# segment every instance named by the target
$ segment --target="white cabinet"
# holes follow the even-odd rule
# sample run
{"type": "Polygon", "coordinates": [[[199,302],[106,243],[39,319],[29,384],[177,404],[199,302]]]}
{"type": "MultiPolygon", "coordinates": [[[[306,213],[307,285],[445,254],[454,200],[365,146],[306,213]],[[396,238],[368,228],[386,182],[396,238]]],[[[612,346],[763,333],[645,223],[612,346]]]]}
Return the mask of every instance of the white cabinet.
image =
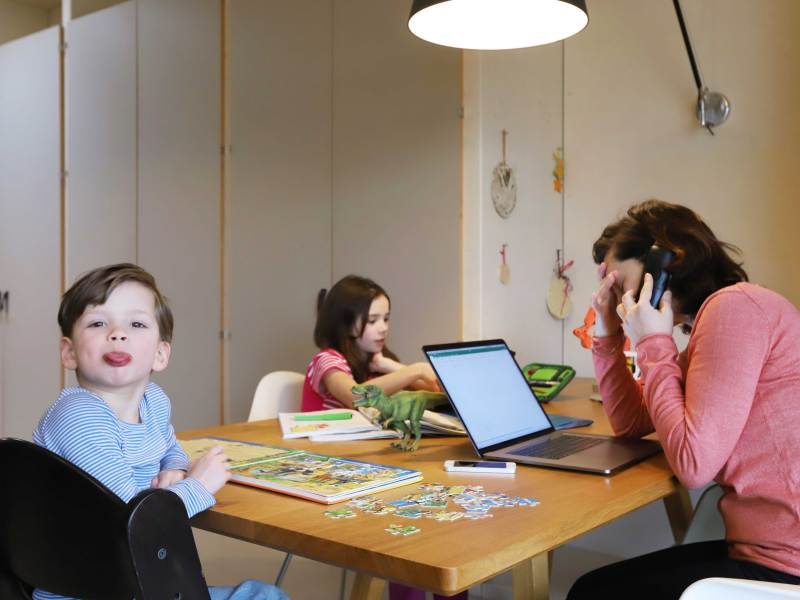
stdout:
{"type": "Polygon", "coordinates": [[[8,307],[0,315],[0,435],[28,439],[47,405],[55,399],[60,389],[57,313],[59,303],[61,214],[59,80],[59,29],[54,27],[0,46],[0,293],[8,292],[8,307]]]}

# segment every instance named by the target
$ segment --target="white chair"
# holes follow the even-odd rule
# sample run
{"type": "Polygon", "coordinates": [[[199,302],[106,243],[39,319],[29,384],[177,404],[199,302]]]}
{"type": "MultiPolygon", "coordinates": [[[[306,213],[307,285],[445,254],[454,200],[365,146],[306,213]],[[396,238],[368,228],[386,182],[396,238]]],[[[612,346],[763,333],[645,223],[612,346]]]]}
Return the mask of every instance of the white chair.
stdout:
{"type": "Polygon", "coordinates": [[[779,600],[800,599],[800,586],[785,584],[729,578],[706,578],[698,581],[689,586],[680,597],[680,600],[779,600]]]}
{"type": "Polygon", "coordinates": [[[252,421],[276,418],[279,412],[299,412],[301,408],[302,390],[305,375],[290,371],[274,371],[262,377],[256,389],[252,403],[248,421],[252,421]]]}
{"type": "MultiPolygon", "coordinates": [[[[301,411],[302,392],[305,376],[300,373],[289,371],[274,371],[262,377],[256,389],[252,403],[248,422],[276,418],[279,412],[297,412],[301,411]]],[[[291,561],[292,554],[287,552],[275,581],[275,586],[280,587],[291,561]]],[[[343,598],[346,585],[346,570],[343,569],[340,590],[340,598],[343,598]]]]}
{"type": "Polygon", "coordinates": [[[725,538],[725,530],[724,523],[718,508],[718,503],[724,492],[720,485],[712,484],[705,489],[696,503],[693,514],[685,535],[681,543],[684,544],[725,538]]]}
{"type": "MultiPolygon", "coordinates": [[[[276,418],[279,412],[300,412],[302,397],[302,388],[304,381],[304,376],[300,373],[289,371],[274,371],[262,377],[257,386],[253,399],[250,412],[248,418],[248,422],[276,418]]],[[[292,553],[287,553],[281,566],[275,582],[276,587],[280,586],[288,568],[292,557],[292,553]]]]}

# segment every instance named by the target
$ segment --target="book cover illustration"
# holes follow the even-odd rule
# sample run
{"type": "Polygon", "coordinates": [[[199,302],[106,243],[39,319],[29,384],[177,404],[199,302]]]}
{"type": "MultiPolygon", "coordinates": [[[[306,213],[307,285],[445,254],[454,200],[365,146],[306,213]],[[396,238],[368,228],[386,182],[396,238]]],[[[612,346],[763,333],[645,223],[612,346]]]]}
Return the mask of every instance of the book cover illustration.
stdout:
{"type": "Polygon", "coordinates": [[[298,451],[279,447],[219,438],[210,437],[187,440],[178,440],[191,461],[198,459],[214,446],[223,446],[225,453],[230,461],[231,468],[236,469],[259,463],[266,459],[298,451]]]}
{"type": "Polygon", "coordinates": [[[380,430],[380,426],[373,423],[360,412],[352,409],[331,409],[327,410],[302,413],[279,413],[278,418],[284,439],[307,437],[316,434],[346,434],[359,432],[380,430]]]}
{"type": "Polygon", "coordinates": [[[399,481],[405,482],[410,478],[417,480],[420,476],[419,472],[401,468],[301,451],[269,459],[235,471],[234,478],[245,480],[252,480],[252,484],[285,488],[285,491],[298,490],[320,498],[331,499],[367,490],[374,490],[399,481]]]}

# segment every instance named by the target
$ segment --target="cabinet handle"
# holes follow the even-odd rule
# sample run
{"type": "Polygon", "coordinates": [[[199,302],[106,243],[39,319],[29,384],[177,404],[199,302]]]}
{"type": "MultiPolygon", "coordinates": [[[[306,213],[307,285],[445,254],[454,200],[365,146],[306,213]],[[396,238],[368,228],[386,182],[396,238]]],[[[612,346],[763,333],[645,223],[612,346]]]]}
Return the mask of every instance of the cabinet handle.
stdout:
{"type": "Polygon", "coordinates": [[[9,291],[0,292],[0,313],[4,312],[8,313],[9,309],[9,291]]]}

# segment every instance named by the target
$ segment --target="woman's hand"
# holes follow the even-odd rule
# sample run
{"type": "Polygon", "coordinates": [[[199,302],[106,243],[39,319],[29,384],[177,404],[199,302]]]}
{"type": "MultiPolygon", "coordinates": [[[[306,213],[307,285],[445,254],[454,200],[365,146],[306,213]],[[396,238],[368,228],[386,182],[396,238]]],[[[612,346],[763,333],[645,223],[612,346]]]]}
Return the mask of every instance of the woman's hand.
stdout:
{"type": "Polygon", "coordinates": [[[213,496],[231,477],[228,458],[225,454],[222,446],[214,446],[204,455],[192,464],[186,476],[196,478],[213,496]]]}
{"type": "Polygon", "coordinates": [[[618,271],[607,272],[607,266],[604,262],[597,266],[597,272],[600,283],[599,288],[591,295],[591,305],[596,315],[594,330],[595,337],[606,337],[616,334],[621,326],[621,321],[617,311],[619,300],[615,291],[614,286],[620,278],[618,271]]]}
{"type": "Polygon", "coordinates": [[[179,482],[185,478],[186,474],[183,470],[171,469],[160,471],[157,476],[151,480],[151,488],[167,488],[179,482]]]}
{"type": "Polygon", "coordinates": [[[617,313],[622,322],[624,330],[635,346],[641,338],[650,334],[663,333],[671,335],[674,326],[671,299],[671,293],[668,289],[663,295],[658,309],[653,308],[650,303],[652,295],[653,283],[652,275],[645,273],[644,281],[638,302],[633,300],[633,292],[629,290],[623,295],[620,303],[617,307],[617,313]]]}

